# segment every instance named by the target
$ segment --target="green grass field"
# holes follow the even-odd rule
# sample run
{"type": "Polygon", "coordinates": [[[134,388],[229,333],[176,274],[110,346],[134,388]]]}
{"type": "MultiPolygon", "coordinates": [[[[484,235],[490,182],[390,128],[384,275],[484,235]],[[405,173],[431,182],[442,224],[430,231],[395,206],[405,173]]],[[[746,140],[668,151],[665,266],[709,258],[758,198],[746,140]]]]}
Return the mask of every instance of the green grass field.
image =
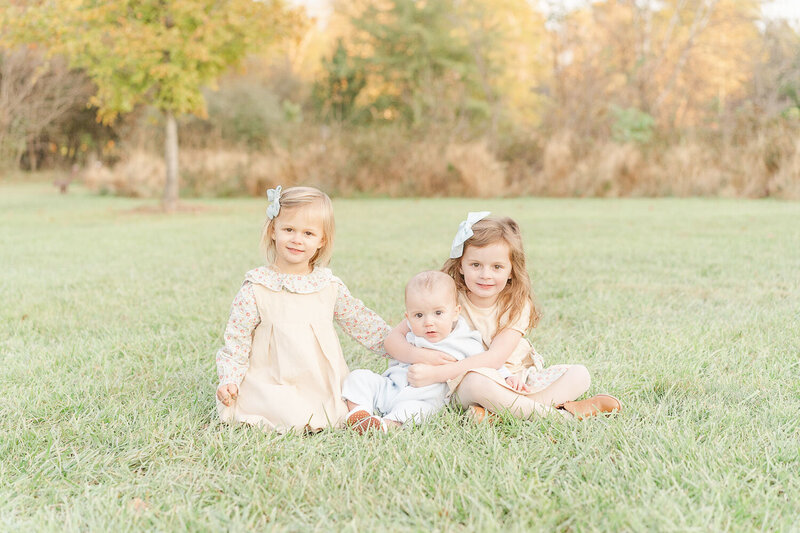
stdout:
{"type": "MultiPolygon", "coordinates": [[[[416,271],[441,266],[454,231],[468,210],[490,210],[517,218],[523,228],[532,280],[545,316],[531,338],[548,363],[584,363],[593,375],[590,393],[610,392],[625,402],[623,415],[577,422],[552,419],[475,426],[451,409],[424,427],[366,439],[342,430],[309,437],[272,435],[253,428],[221,425],[214,416],[215,359],[231,302],[247,270],[261,264],[257,243],[266,202],[252,199],[191,201],[203,211],[167,216],[136,210],[150,201],[92,196],[79,188],[59,197],[49,184],[0,183],[0,529],[13,531],[264,530],[540,531],[565,530],[792,531],[800,525],[800,204],[769,201],[678,199],[335,200],[337,228],[333,268],[354,293],[391,323],[401,320],[403,283],[416,271]]],[[[383,368],[386,363],[346,338],[342,342],[351,367],[383,368]]]]}

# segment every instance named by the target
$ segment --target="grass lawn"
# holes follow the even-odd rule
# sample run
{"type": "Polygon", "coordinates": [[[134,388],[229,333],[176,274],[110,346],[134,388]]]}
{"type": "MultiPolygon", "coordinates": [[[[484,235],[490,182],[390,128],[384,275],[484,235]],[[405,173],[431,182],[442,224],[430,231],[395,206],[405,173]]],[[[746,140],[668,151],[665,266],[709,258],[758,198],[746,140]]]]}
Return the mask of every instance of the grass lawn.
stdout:
{"type": "MultiPolygon", "coordinates": [[[[531,338],[548,363],[583,363],[593,375],[590,393],[609,392],[621,398],[626,411],[620,416],[575,422],[551,419],[475,426],[451,409],[424,427],[366,439],[345,431],[329,431],[310,437],[272,435],[253,428],[221,425],[214,416],[215,358],[232,300],[247,270],[262,263],[257,246],[266,201],[250,199],[192,201],[206,209],[167,217],[135,209],[152,201],[92,196],[79,187],[60,197],[50,184],[0,184],[0,530],[153,530],[502,530],[799,530],[800,519],[800,204],[771,201],[672,199],[335,200],[337,229],[333,268],[355,294],[393,324],[402,318],[402,288],[410,274],[442,265],[456,226],[468,210],[490,210],[517,218],[523,228],[532,280],[545,316],[531,338]]],[[[349,366],[381,370],[386,363],[344,337],[349,366]]]]}

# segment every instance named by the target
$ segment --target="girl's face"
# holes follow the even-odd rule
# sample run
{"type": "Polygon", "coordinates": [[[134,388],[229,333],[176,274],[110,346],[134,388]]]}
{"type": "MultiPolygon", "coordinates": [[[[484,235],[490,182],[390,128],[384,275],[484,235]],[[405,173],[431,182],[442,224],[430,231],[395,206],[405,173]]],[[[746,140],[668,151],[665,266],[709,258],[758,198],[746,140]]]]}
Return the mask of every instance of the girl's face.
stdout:
{"type": "Polygon", "coordinates": [[[460,271],[464,278],[468,291],[467,296],[472,303],[479,307],[490,307],[494,305],[499,295],[506,286],[512,274],[512,269],[510,257],[510,249],[506,241],[499,241],[482,247],[467,246],[462,256],[460,267],[460,271]]]}
{"type": "Polygon", "coordinates": [[[281,273],[296,274],[306,274],[312,272],[310,261],[316,253],[325,243],[322,218],[314,209],[303,207],[299,207],[291,209],[282,209],[278,217],[274,220],[270,237],[276,243],[276,253],[275,266],[281,273]]]}

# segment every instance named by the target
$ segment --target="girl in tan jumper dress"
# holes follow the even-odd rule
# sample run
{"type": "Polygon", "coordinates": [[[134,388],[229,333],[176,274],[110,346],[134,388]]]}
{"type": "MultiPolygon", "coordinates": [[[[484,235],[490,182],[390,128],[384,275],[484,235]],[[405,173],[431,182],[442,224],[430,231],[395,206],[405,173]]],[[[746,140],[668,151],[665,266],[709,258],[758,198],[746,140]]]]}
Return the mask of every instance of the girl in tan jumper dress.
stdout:
{"type": "Polygon", "coordinates": [[[579,418],[621,409],[620,402],[612,396],[602,394],[580,401],[574,401],[589,388],[590,376],[585,366],[577,364],[562,364],[545,367],[543,360],[524,335],[537,324],[539,316],[535,309],[518,225],[510,218],[489,217],[489,212],[469,213],[467,220],[462,222],[453,243],[450,258],[442,269],[456,281],[461,312],[471,328],[480,332],[486,347],[485,352],[457,362],[441,363],[441,354],[410,345],[404,340],[408,328],[402,324],[396,327],[386,340],[386,348],[394,358],[412,364],[408,372],[408,383],[418,387],[437,382],[447,382],[455,403],[471,411],[473,418],[483,419],[487,411],[506,411],[520,418],[549,414],[555,407],[562,415],[579,418]],[[496,369],[503,364],[512,376],[505,379],[496,369]]]}
{"type": "Polygon", "coordinates": [[[216,357],[218,373],[217,404],[220,418],[226,422],[242,422],[281,432],[294,431],[315,431],[323,428],[340,426],[348,410],[341,396],[342,383],[349,372],[333,323],[337,322],[343,330],[364,346],[384,356],[383,340],[390,330],[382,319],[349,293],[345,285],[326,268],[331,256],[334,232],[333,207],[327,195],[311,187],[294,187],[283,191],[278,187],[268,191],[269,203],[262,239],[268,265],[249,271],[234,301],[224,336],[225,344],[216,357]]]}

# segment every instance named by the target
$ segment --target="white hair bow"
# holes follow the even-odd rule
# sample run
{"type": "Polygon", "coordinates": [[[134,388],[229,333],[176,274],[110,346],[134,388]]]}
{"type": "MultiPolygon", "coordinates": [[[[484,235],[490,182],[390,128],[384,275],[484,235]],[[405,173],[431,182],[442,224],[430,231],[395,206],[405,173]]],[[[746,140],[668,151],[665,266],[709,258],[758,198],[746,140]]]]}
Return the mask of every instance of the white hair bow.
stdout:
{"type": "Polygon", "coordinates": [[[277,216],[278,216],[280,209],[280,199],[282,187],[280,185],[273,189],[269,189],[267,192],[268,201],[271,203],[267,206],[266,212],[267,218],[271,220],[277,216]]]}
{"type": "Polygon", "coordinates": [[[473,235],[472,226],[479,221],[490,215],[490,211],[483,211],[481,212],[469,212],[466,220],[462,221],[459,226],[451,247],[450,258],[459,258],[463,253],[464,243],[473,235]]]}

